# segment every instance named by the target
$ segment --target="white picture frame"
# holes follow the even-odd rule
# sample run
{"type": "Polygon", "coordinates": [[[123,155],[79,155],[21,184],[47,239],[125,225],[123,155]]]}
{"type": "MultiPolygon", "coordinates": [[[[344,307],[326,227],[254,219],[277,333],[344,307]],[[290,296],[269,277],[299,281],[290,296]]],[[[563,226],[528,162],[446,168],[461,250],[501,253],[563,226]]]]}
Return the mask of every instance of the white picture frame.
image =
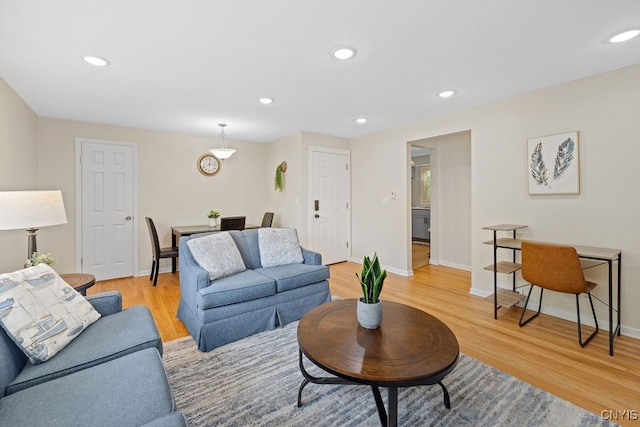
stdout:
{"type": "Polygon", "coordinates": [[[580,194],[579,159],[579,131],[530,138],[527,141],[527,161],[528,191],[530,195],[576,194],[580,194]]]}

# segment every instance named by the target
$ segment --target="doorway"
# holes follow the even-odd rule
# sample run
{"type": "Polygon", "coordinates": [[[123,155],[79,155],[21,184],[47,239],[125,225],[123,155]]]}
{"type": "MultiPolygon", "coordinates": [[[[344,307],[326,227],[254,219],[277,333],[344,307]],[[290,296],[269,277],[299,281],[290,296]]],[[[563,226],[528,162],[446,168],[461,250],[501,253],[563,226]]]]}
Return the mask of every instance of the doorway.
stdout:
{"type": "Polygon", "coordinates": [[[420,268],[430,263],[431,249],[431,203],[432,199],[431,194],[431,148],[418,145],[411,145],[411,215],[412,269],[420,268]]]}
{"type": "Polygon", "coordinates": [[[122,277],[132,277],[137,269],[137,244],[136,175],[136,144],[78,138],[76,142],[77,161],[76,166],[76,265],[77,271],[94,275],[98,281],[122,277]]]}
{"type": "Polygon", "coordinates": [[[420,171],[415,167],[420,163],[424,173],[428,162],[429,170],[430,197],[421,199],[420,193],[416,194],[417,202],[413,200],[414,195],[409,194],[411,217],[413,227],[414,207],[423,208],[428,207],[428,220],[429,264],[441,265],[471,271],[471,130],[463,131],[409,142],[408,148],[424,155],[413,147],[429,148],[429,158],[412,158],[415,165],[412,169],[413,177],[408,179],[415,184],[409,188],[424,187],[426,180],[418,175],[420,171]]]}

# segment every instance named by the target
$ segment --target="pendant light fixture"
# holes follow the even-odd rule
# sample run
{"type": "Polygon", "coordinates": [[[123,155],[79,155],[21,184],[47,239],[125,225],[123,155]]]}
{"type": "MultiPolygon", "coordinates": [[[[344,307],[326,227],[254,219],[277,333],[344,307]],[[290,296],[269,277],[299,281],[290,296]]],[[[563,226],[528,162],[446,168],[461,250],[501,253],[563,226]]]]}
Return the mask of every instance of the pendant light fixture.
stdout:
{"type": "Polygon", "coordinates": [[[219,123],[220,128],[221,126],[221,131],[220,135],[221,139],[221,147],[219,148],[210,149],[209,151],[217,157],[222,160],[228,159],[231,155],[235,154],[236,149],[226,148],[225,143],[225,139],[224,128],[227,125],[223,123],[219,123]]]}

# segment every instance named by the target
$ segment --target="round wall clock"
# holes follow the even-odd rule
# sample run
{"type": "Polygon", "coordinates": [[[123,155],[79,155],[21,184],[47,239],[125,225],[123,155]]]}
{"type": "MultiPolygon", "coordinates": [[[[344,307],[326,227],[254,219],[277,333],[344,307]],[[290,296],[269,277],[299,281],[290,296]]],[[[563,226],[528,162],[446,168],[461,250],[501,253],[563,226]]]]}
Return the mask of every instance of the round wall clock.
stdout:
{"type": "Polygon", "coordinates": [[[204,175],[207,176],[213,176],[217,174],[220,170],[221,166],[220,160],[214,155],[209,153],[205,153],[198,158],[197,165],[198,170],[204,175]]]}

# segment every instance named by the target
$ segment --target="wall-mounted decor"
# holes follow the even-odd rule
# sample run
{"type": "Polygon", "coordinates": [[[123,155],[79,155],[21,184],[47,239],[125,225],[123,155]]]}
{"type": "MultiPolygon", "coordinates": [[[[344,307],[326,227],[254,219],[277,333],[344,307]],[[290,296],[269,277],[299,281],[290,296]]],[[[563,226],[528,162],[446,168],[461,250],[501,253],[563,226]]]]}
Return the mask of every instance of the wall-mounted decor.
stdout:
{"type": "Polygon", "coordinates": [[[275,176],[274,182],[275,184],[275,190],[278,191],[282,191],[283,189],[283,176],[282,174],[286,172],[287,168],[287,163],[284,161],[277,166],[275,176]]]}
{"type": "Polygon", "coordinates": [[[200,173],[206,176],[213,176],[220,172],[221,164],[218,158],[213,155],[209,153],[205,153],[198,158],[197,163],[197,167],[200,173]]]}
{"type": "Polygon", "coordinates": [[[527,155],[528,189],[530,195],[559,194],[579,194],[579,164],[578,131],[532,138],[527,139],[527,155]]]}

